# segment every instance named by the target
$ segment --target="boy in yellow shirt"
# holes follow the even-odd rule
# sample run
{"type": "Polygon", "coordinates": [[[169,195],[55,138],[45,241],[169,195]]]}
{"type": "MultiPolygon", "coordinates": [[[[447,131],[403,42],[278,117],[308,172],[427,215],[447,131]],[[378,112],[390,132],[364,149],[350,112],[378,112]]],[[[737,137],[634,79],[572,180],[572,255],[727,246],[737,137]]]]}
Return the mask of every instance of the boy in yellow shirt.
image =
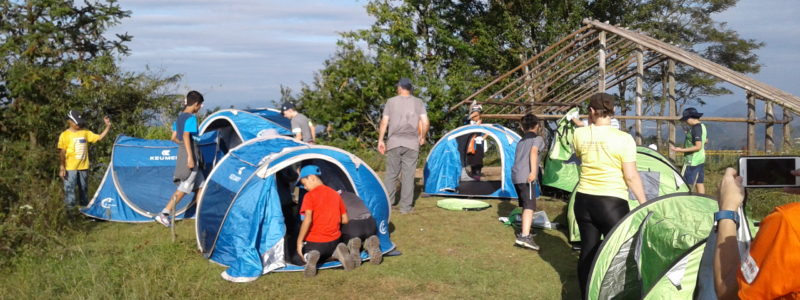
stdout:
{"type": "Polygon", "coordinates": [[[98,135],[88,130],[81,128],[85,125],[85,121],[81,118],[80,113],[74,110],[70,110],[67,115],[69,128],[61,133],[59,137],[57,146],[59,150],[60,164],[59,176],[64,180],[65,202],[67,208],[71,208],[75,206],[75,190],[77,185],[79,196],[79,200],[78,204],[82,206],[88,204],[88,185],[87,181],[89,164],[88,148],[88,144],[97,142],[101,140],[106,136],[110,129],[111,123],[109,117],[104,117],[105,128],[102,133],[98,135]]]}

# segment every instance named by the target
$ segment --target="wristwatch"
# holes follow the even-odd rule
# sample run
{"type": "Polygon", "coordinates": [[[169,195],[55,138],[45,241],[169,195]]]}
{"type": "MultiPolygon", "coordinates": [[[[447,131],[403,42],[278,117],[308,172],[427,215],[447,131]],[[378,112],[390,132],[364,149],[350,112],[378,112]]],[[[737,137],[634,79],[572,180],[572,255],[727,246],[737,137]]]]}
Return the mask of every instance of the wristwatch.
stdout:
{"type": "Polygon", "coordinates": [[[724,219],[729,219],[733,220],[736,224],[737,228],[739,227],[740,221],[738,213],[735,212],[730,210],[720,210],[714,214],[714,225],[715,231],[717,230],[718,226],[718,221],[724,219]]]}

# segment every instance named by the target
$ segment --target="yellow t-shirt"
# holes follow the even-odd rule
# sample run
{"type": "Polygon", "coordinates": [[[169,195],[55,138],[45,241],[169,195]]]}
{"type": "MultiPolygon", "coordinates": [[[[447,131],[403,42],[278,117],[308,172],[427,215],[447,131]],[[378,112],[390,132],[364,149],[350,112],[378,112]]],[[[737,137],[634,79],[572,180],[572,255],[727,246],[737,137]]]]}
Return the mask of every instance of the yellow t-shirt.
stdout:
{"type": "Polygon", "coordinates": [[[581,160],[581,173],[577,191],[582,193],[601,196],[610,196],[628,200],[628,188],[624,180],[622,169],[622,162],[636,162],[636,145],[631,135],[609,126],[590,126],[575,129],[573,140],[576,154],[581,160]]]}
{"type": "Polygon", "coordinates": [[[93,143],[99,140],[100,136],[88,130],[81,129],[77,131],[66,130],[60,134],[58,142],[58,149],[65,149],[66,155],[65,166],[67,170],[85,170],[89,168],[88,143],[93,143]]]}

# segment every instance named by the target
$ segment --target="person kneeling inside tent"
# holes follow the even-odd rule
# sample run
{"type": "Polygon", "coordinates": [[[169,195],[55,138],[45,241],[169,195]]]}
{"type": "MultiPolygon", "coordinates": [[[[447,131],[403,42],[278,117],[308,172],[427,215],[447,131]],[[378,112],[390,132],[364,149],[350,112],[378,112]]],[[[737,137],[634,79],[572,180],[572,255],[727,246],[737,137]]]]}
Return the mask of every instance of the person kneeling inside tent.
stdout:
{"type": "MultiPolygon", "coordinates": [[[[737,211],[744,201],[744,190],[741,177],[737,176],[736,170],[728,167],[720,184],[719,193],[719,211],[715,214],[717,238],[713,268],[716,294],[719,299],[800,299],[800,277],[796,275],[800,267],[800,256],[796,255],[800,248],[800,202],[790,203],[778,207],[762,221],[759,231],[748,248],[749,252],[741,256],[737,238],[737,227],[747,220],[739,220],[737,211]]],[[[786,192],[800,195],[800,188],[786,188],[786,192]]],[[[791,173],[796,176],[800,176],[800,169],[791,173]]]]}
{"type": "Polygon", "coordinates": [[[320,178],[321,172],[318,166],[308,165],[301,169],[297,185],[308,191],[304,196],[300,211],[300,215],[303,219],[297,240],[297,252],[306,263],[305,268],[305,277],[315,276],[317,272],[317,263],[333,258],[341,262],[345,270],[350,270],[354,268],[354,263],[346,245],[340,242],[341,238],[340,224],[345,224],[349,222],[346,208],[340,195],[334,190],[324,185],[320,178]]]}
{"type": "Polygon", "coordinates": [[[539,120],[535,115],[528,113],[521,120],[522,127],[525,131],[523,139],[518,142],[515,152],[515,157],[514,164],[512,168],[512,177],[519,201],[519,206],[523,209],[521,233],[518,234],[515,241],[515,245],[534,250],[539,250],[539,246],[534,242],[531,233],[531,228],[534,212],[536,208],[536,197],[534,194],[538,172],[539,152],[544,146],[544,140],[537,133],[539,120]]]}
{"type": "Polygon", "coordinates": [[[349,192],[341,192],[341,196],[345,204],[349,218],[349,222],[341,225],[342,241],[347,242],[348,249],[353,258],[356,267],[360,266],[361,262],[361,250],[362,242],[369,255],[371,264],[380,264],[382,260],[382,253],[380,247],[380,242],[377,236],[377,223],[361,199],[355,193],[349,192]]]}

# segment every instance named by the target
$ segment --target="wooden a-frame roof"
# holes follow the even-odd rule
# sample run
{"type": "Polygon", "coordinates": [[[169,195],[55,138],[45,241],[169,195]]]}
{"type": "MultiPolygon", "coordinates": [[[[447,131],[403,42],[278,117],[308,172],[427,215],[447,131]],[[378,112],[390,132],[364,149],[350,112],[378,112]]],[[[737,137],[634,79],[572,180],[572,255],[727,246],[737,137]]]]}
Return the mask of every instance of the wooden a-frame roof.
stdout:
{"type": "Polygon", "coordinates": [[[777,103],[795,112],[800,112],[800,98],[704,58],[694,53],[638,32],[588,19],[583,21],[584,26],[491,82],[451,108],[452,111],[475,101],[483,105],[485,114],[496,116],[517,115],[523,112],[531,112],[548,114],[562,112],[572,106],[587,99],[591,94],[609,89],[641,73],[637,68],[637,60],[646,69],[668,60],[687,65],[741,88],[756,98],[777,103]],[[636,59],[640,52],[642,58],[636,59]]]}

